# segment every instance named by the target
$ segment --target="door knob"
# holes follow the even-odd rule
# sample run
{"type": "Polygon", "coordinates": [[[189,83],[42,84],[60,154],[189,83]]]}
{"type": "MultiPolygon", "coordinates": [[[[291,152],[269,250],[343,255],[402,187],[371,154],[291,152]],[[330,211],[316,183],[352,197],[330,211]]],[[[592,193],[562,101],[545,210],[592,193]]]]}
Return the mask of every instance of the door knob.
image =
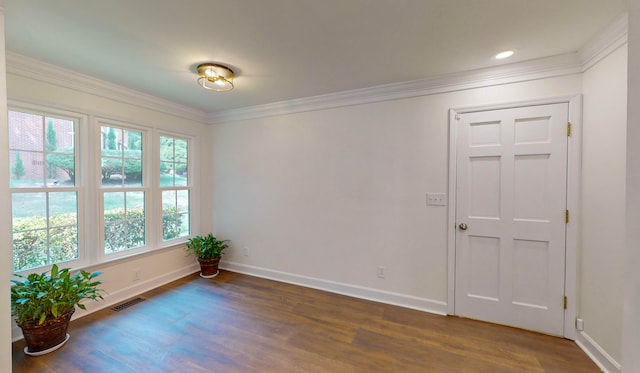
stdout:
{"type": "Polygon", "coordinates": [[[463,223],[462,222],[459,226],[460,229],[463,230],[467,230],[468,227],[467,224],[463,223]]]}

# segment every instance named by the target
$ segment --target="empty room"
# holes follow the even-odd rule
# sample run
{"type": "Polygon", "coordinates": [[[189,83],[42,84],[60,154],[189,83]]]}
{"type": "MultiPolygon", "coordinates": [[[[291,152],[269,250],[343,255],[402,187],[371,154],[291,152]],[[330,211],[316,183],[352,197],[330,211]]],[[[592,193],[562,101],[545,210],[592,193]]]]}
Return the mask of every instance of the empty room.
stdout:
{"type": "Polygon", "coordinates": [[[627,0],[238,0],[37,1],[1,0],[0,111],[0,174],[0,250],[5,298],[1,297],[0,370],[24,372],[640,372],[640,273],[640,229],[640,127],[636,122],[640,92],[640,5],[627,0]],[[53,323],[58,335],[44,344],[42,330],[53,323]]]}

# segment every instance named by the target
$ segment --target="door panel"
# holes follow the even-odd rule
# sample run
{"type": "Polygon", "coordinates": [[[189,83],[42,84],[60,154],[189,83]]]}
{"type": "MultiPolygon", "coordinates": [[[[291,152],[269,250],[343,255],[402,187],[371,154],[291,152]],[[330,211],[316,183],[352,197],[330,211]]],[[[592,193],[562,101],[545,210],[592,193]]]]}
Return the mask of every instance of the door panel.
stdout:
{"type": "Polygon", "coordinates": [[[459,315],[558,335],[563,335],[564,317],[565,224],[567,169],[567,143],[566,128],[568,113],[567,103],[535,106],[461,114],[457,122],[456,187],[456,224],[466,224],[466,229],[458,229],[456,235],[455,313],[459,315]]]}

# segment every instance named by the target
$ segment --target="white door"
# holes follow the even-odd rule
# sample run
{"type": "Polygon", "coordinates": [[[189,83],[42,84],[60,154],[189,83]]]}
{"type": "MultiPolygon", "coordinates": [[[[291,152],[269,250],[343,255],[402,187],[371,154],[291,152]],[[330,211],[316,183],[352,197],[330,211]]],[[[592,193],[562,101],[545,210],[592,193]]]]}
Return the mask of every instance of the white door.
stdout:
{"type": "Polygon", "coordinates": [[[457,122],[456,167],[456,233],[455,314],[462,316],[562,336],[564,324],[564,300],[567,170],[567,138],[568,104],[563,103],[459,114],[457,122]]]}

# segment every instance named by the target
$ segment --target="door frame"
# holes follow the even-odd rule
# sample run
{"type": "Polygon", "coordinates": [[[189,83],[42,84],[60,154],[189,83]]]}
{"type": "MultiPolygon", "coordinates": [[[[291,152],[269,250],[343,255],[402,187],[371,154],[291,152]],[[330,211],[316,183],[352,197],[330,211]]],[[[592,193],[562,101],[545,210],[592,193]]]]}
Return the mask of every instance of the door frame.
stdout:
{"type": "Polygon", "coordinates": [[[566,234],[565,294],[567,297],[567,307],[564,313],[564,337],[572,340],[576,340],[576,332],[575,323],[577,308],[577,281],[578,245],[580,220],[580,198],[582,126],[582,95],[576,95],[537,100],[522,101],[500,104],[453,108],[449,109],[449,163],[448,186],[448,220],[447,239],[448,245],[447,314],[455,315],[456,226],[456,191],[457,181],[456,177],[457,131],[457,115],[466,113],[560,103],[567,103],[569,120],[571,124],[571,135],[568,140],[567,158],[567,209],[571,212],[566,234]]]}

